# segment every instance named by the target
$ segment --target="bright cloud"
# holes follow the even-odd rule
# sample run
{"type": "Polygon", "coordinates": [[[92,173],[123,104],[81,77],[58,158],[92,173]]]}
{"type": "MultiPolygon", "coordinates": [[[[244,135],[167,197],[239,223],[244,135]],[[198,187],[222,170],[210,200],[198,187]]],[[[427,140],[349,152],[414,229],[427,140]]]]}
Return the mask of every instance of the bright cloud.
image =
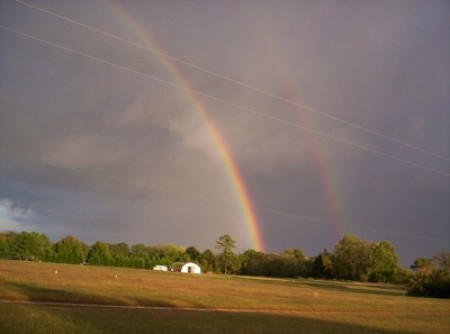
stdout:
{"type": "Polygon", "coordinates": [[[8,199],[4,198],[5,199],[0,199],[0,231],[19,231],[26,230],[30,229],[27,223],[33,218],[35,214],[33,210],[22,207],[19,205],[8,199]]]}

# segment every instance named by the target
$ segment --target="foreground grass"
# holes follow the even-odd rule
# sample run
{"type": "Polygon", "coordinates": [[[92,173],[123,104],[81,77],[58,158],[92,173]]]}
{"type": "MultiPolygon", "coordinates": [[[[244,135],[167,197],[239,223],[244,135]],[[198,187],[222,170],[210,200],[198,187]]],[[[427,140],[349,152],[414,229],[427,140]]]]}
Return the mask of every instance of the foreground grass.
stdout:
{"type": "Polygon", "coordinates": [[[402,289],[390,286],[337,282],[286,280],[269,280],[203,275],[199,276],[125,269],[9,261],[0,261],[0,299],[16,303],[0,303],[0,332],[5,333],[172,333],[176,332],[199,333],[405,333],[447,333],[450,328],[450,301],[405,297],[402,289]],[[22,302],[57,302],[78,304],[80,306],[58,306],[18,304],[22,302]],[[128,307],[169,307],[170,309],[99,308],[98,305],[114,305],[128,307]],[[193,308],[196,310],[185,310],[181,308],[193,308]]]}
{"type": "MultiPolygon", "coordinates": [[[[405,329],[398,330],[339,321],[322,314],[321,317],[309,317],[304,315],[275,313],[219,312],[169,310],[150,310],[140,309],[132,310],[68,308],[41,306],[7,305],[0,305],[0,332],[5,333],[182,333],[323,333],[408,333],[405,329]],[[19,313],[21,320],[17,321],[19,313]]],[[[429,332],[437,332],[435,326],[430,326],[429,332]]],[[[421,330],[416,332],[425,332],[428,330],[421,330]]]]}

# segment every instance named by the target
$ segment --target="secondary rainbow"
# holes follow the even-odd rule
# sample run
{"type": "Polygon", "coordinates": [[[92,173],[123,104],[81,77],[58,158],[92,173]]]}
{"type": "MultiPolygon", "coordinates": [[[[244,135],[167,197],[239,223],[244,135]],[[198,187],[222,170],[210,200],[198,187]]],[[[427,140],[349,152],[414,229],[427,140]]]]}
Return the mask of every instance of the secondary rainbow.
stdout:
{"type": "MultiPolygon", "coordinates": [[[[335,238],[341,238],[345,233],[346,219],[343,208],[344,208],[342,201],[341,202],[338,189],[338,183],[334,175],[332,166],[327,152],[317,135],[309,132],[305,133],[307,139],[308,147],[312,155],[319,177],[328,212],[332,216],[335,228],[335,238]]],[[[310,113],[299,111],[298,113],[301,123],[307,125],[311,128],[315,129],[317,127],[313,118],[310,113]]],[[[288,99],[294,101],[298,100],[297,94],[293,91],[299,91],[294,88],[294,84],[288,79],[285,80],[289,83],[284,88],[284,92],[288,99]]]]}
{"type": "MultiPolygon", "coordinates": [[[[318,169],[323,190],[328,209],[335,222],[337,237],[340,238],[345,234],[345,223],[346,219],[344,214],[343,205],[339,195],[337,182],[332,169],[330,160],[325,148],[315,134],[308,134],[309,146],[313,156],[314,162],[318,169]]],[[[314,129],[314,120],[307,114],[303,116],[304,123],[311,125],[314,129]]]]}
{"type": "MultiPolygon", "coordinates": [[[[322,144],[319,136],[311,131],[304,131],[307,141],[307,146],[312,156],[312,160],[317,169],[327,210],[332,219],[332,224],[334,227],[334,237],[339,238],[345,234],[346,220],[345,211],[345,207],[339,192],[338,181],[335,175],[326,147],[322,144]]],[[[292,68],[282,67],[289,62],[284,61],[283,48],[271,34],[260,34],[261,29],[257,28],[254,34],[256,42],[260,44],[260,48],[265,50],[265,56],[280,69],[284,77],[283,94],[282,98],[292,102],[298,106],[302,105],[300,96],[301,90],[296,85],[292,77],[293,73],[292,68]]],[[[310,129],[317,129],[314,118],[308,110],[302,110],[289,103],[284,106],[294,114],[298,116],[300,123],[310,129]]],[[[312,217],[311,222],[318,221],[312,217]]],[[[307,219],[307,217],[301,217],[301,219],[307,219]]]]}
{"type": "Polygon", "coordinates": [[[150,33],[140,26],[139,22],[130,15],[125,9],[115,2],[107,1],[108,6],[119,20],[125,24],[142,42],[147,47],[157,52],[155,53],[161,63],[171,75],[176,82],[178,86],[183,87],[184,94],[203,121],[223,163],[235,191],[245,221],[250,235],[253,246],[256,250],[261,251],[265,250],[264,242],[262,237],[258,220],[253,208],[252,202],[247,189],[243,178],[231,153],[219,129],[209,114],[207,109],[200,97],[193,92],[188,81],[181,72],[175,62],[169,58],[164,56],[165,53],[150,33]]]}

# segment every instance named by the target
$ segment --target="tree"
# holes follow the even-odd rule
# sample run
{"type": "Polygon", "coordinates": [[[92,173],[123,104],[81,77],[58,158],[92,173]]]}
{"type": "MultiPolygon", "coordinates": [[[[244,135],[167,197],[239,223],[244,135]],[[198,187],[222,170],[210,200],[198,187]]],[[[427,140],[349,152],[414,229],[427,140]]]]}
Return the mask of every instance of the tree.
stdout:
{"type": "Polygon", "coordinates": [[[432,259],[428,258],[420,257],[421,258],[417,258],[411,266],[411,268],[415,273],[416,276],[422,276],[420,277],[428,276],[432,275],[435,269],[435,265],[432,259]]]}
{"type": "Polygon", "coordinates": [[[130,265],[135,268],[145,268],[149,258],[147,247],[143,244],[136,244],[131,247],[131,263],[130,265]]]}
{"type": "Polygon", "coordinates": [[[308,259],[300,249],[294,248],[290,248],[292,249],[287,249],[283,251],[280,255],[281,260],[283,264],[282,271],[282,277],[296,277],[305,276],[307,273],[307,267],[308,259]]]}
{"type": "Polygon", "coordinates": [[[220,265],[221,273],[222,271],[225,275],[228,274],[238,273],[241,267],[241,264],[239,258],[237,254],[233,252],[229,253],[223,253],[219,254],[217,258],[220,265]]]}
{"type": "Polygon", "coordinates": [[[421,258],[417,259],[411,267],[416,270],[416,274],[414,282],[411,288],[408,292],[408,295],[417,296],[424,296],[440,298],[450,298],[450,252],[441,252],[435,255],[434,255],[432,259],[421,258]],[[431,267],[433,272],[430,274],[431,267]]]}
{"type": "Polygon", "coordinates": [[[398,263],[398,256],[393,245],[388,241],[383,241],[376,243],[372,244],[369,250],[368,259],[368,268],[369,280],[377,282],[383,282],[392,281],[399,266],[398,263]]]}
{"type": "Polygon", "coordinates": [[[52,256],[52,245],[46,235],[33,232],[21,232],[21,233],[13,235],[10,242],[10,249],[9,247],[10,256],[17,259],[35,261],[44,261],[51,260],[52,256]]]}
{"type": "Polygon", "coordinates": [[[264,276],[273,277],[283,277],[283,271],[285,263],[281,256],[277,254],[264,254],[262,258],[261,265],[261,269],[262,273],[264,276]]]}
{"type": "Polygon", "coordinates": [[[172,244],[168,244],[162,248],[163,254],[163,258],[164,256],[167,260],[168,264],[170,265],[175,262],[185,262],[185,257],[184,259],[183,254],[185,254],[185,248],[181,246],[177,246],[172,244]]]}
{"type": "Polygon", "coordinates": [[[198,262],[200,260],[201,254],[194,246],[189,246],[186,250],[186,252],[189,256],[191,261],[198,262]]]}
{"type": "Polygon", "coordinates": [[[111,254],[112,260],[110,264],[114,266],[122,267],[126,267],[130,266],[130,249],[127,243],[123,243],[113,244],[109,244],[109,250],[111,254]]]}
{"type": "Polygon", "coordinates": [[[221,262],[224,272],[225,276],[227,274],[229,266],[233,263],[234,264],[236,264],[236,260],[237,256],[234,252],[235,247],[235,241],[231,236],[227,235],[223,235],[216,241],[217,245],[216,248],[220,250],[221,251],[220,258],[221,262]]]}
{"type": "Polygon", "coordinates": [[[333,268],[332,255],[325,249],[323,253],[319,254],[314,260],[312,264],[312,273],[313,277],[327,279],[329,279],[333,277],[333,268]]]}
{"type": "Polygon", "coordinates": [[[433,262],[436,264],[437,269],[448,272],[450,272],[450,252],[443,252],[443,251],[436,254],[432,257],[433,262]]]}
{"type": "Polygon", "coordinates": [[[83,263],[87,258],[88,253],[89,249],[88,246],[76,238],[72,236],[67,236],[62,239],[53,245],[53,249],[54,253],[53,260],[55,262],[76,264],[77,263],[83,263]]]}
{"type": "Polygon", "coordinates": [[[101,265],[107,266],[111,264],[112,260],[112,256],[109,250],[109,245],[106,243],[99,241],[98,241],[93,245],[92,245],[89,251],[88,256],[88,261],[86,261],[90,264],[101,265]]]}
{"type": "Polygon", "coordinates": [[[144,257],[142,258],[147,258],[148,254],[148,252],[147,247],[143,244],[136,244],[132,246],[131,247],[131,254],[135,256],[144,257]]]}
{"type": "Polygon", "coordinates": [[[241,265],[241,274],[246,275],[262,275],[262,253],[257,251],[253,249],[248,249],[250,250],[247,250],[239,256],[240,261],[241,265]]]}
{"type": "Polygon", "coordinates": [[[406,284],[411,284],[413,281],[413,275],[412,271],[408,268],[399,266],[397,270],[393,279],[393,282],[399,284],[408,285],[406,284]]]}
{"type": "Polygon", "coordinates": [[[362,240],[352,235],[345,235],[334,248],[334,259],[333,263],[335,264],[334,269],[337,277],[343,279],[360,280],[362,276],[367,274],[368,252],[370,245],[367,241],[362,240]]]}
{"type": "Polygon", "coordinates": [[[189,261],[189,256],[186,252],[186,249],[184,247],[171,244],[168,244],[163,246],[160,245],[147,248],[148,260],[146,264],[146,268],[151,268],[155,265],[166,265],[170,267],[173,263],[178,262],[185,262],[189,261]]]}
{"type": "Polygon", "coordinates": [[[9,246],[11,237],[12,239],[13,233],[11,232],[2,232],[4,233],[0,233],[0,258],[5,259],[9,259],[10,255],[10,250],[9,252],[10,244],[9,246]]]}
{"type": "Polygon", "coordinates": [[[209,249],[207,249],[201,254],[200,259],[200,264],[203,272],[215,272],[217,267],[217,258],[215,254],[209,249]]]}
{"type": "Polygon", "coordinates": [[[307,258],[301,250],[297,248],[290,248],[285,250],[280,254],[283,256],[295,259],[300,262],[306,262],[307,260],[307,258]]]}

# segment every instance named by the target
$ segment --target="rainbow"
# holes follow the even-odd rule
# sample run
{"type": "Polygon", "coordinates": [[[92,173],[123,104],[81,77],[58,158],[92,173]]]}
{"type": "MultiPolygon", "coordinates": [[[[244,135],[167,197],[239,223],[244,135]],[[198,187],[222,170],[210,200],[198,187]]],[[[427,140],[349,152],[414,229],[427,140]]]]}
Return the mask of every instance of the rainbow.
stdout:
{"type": "MultiPolygon", "coordinates": [[[[314,133],[316,131],[305,131],[305,135],[307,139],[307,146],[312,156],[313,162],[317,169],[326,206],[328,213],[332,218],[334,229],[334,238],[340,238],[345,234],[346,220],[344,203],[342,202],[337,179],[335,176],[329,156],[325,146],[321,142],[318,134],[314,133]]],[[[314,119],[308,110],[303,112],[297,108],[301,105],[299,95],[299,90],[295,86],[294,80],[291,78],[292,74],[292,69],[284,67],[283,71],[285,84],[282,87],[284,95],[281,100],[295,102],[288,105],[289,110],[298,115],[298,119],[302,125],[310,129],[317,129],[314,119]],[[295,109],[291,108],[296,105],[295,109]]],[[[269,34],[261,34],[259,28],[256,26],[254,35],[257,42],[261,43],[261,48],[267,48],[266,56],[273,63],[279,67],[286,63],[281,60],[284,58],[282,53],[283,47],[277,45],[277,39],[269,34]]],[[[315,221],[315,218],[310,217],[310,220],[315,221]]]]}
{"type": "Polygon", "coordinates": [[[194,109],[201,117],[223,163],[237,197],[254,249],[258,251],[265,251],[264,241],[262,237],[258,219],[254,211],[252,202],[247,189],[243,178],[231,153],[219,129],[211,118],[205,105],[198,95],[194,93],[188,81],[181,72],[173,60],[164,56],[165,53],[156,41],[154,37],[135,20],[119,3],[108,1],[106,3],[116,17],[128,27],[141,41],[148,48],[157,51],[155,54],[160,62],[166,69],[179,86],[183,88],[182,91],[194,109]]]}
{"type": "MultiPolygon", "coordinates": [[[[317,135],[306,131],[308,146],[313,158],[313,161],[318,171],[322,189],[325,198],[325,202],[330,215],[332,216],[332,220],[336,229],[335,233],[337,238],[341,237],[345,234],[346,218],[343,210],[344,206],[340,198],[338,189],[338,183],[334,175],[331,163],[325,147],[321,143],[317,135]]],[[[299,112],[299,118],[302,124],[305,124],[314,129],[317,128],[314,120],[309,112],[299,112]]],[[[297,101],[291,85],[283,91],[288,95],[288,100],[297,101]]]]}
{"type": "MultiPolygon", "coordinates": [[[[318,170],[328,210],[332,216],[332,220],[337,224],[333,225],[337,227],[337,237],[342,237],[345,233],[346,220],[343,208],[344,207],[339,195],[338,188],[338,184],[331,167],[331,163],[325,148],[315,134],[308,133],[308,140],[310,149],[312,153],[314,162],[318,170]]],[[[306,124],[310,124],[314,128],[314,121],[309,114],[305,114],[302,118],[306,124]]]]}

